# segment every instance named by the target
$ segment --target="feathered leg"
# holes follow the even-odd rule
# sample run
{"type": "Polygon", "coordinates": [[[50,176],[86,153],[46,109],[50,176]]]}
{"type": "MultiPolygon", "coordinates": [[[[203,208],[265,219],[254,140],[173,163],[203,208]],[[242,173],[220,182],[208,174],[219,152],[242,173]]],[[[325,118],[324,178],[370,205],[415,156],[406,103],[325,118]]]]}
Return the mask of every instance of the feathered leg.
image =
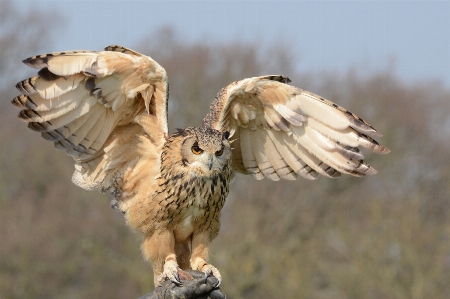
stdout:
{"type": "Polygon", "coordinates": [[[203,272],[208,276],[211,274],[215,276],[219,281],[217,286],[220,285],[222,280],[221,275],[217,268],[216,268],[207,262],[208,260],[209,245],[211,241],[211,237],[209,232],[202,232],[198,233],[194,233],[192,240],[192,253],[190,261],[193,270],[197,270],[203,272]]]}
{"type": "Polygon", "coordinates": [[[168,230],[156,232],[150,236],[146,237],[142,245],[142,251],[145,259],[151,261],[154,272],[154,281],[156,287],[167,279],[179,284],[180,282],[178,274],[179,267],[176,259],[175,246],[175,240],[173,232],[168,230]]]}
{"type": "Polygon", "coordinates": [[[181,242],[176,242],[175,246],[175,250],[178,264],[181,269],[186,270],[191,269],[190,262],[190,258],[191,254],[189,246],[190,240],[189,238],[187,241],[181,242]]]}

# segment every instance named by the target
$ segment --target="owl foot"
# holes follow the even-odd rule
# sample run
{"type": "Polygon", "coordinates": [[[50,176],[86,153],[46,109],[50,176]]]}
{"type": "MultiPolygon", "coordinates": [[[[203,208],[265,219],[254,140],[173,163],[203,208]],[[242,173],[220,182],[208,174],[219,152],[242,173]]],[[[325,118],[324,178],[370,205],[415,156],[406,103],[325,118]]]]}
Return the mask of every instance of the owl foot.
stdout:
{"type": "Polygon", "coordinates": [[[215,277],[217,278],[218,282],[216,286],[214,287],[219,287],[222,281],[222,278],[220,273],[217,268],[213,266],[210,264],[205,264],[200,268],[199,266],[199,270],[204,273],[205,273],[206,277],[205,278],[209,277],[211,274],[215,277]]]}
{"type": "Polygon", "coordinates": [[[178,285],[180,285],[181,284],[180,279],[178,272],[180,270],[181,270],[176,262],[177,261],[170,260],[166,262],[165,261],[163,272],[157,277],[158,284],[162,284],[164,281],[169,280],[178,285]]]}

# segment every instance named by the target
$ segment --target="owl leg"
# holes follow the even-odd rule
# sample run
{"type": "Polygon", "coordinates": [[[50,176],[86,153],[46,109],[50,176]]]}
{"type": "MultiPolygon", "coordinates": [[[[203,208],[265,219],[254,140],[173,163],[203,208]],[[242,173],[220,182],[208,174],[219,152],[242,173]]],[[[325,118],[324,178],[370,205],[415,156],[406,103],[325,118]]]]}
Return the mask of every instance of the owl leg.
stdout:
{"type": "Polygon", "coordinates": [[[222,280],[221,275],[217,268],[216,268],[207,262],[208,258],[208,254],[210,241],[210,234],[207,232],[201,232],[193,235],[192,240],[192,253],[190,261],[192,269],[200,271],[205,273],[207,278],[211,274],[219,280],[217,286],[219,286],[222,280]]]}
{"type": "Polygon", "coordinates": [[[165,230],[167,231],[154,232],[150,237],[146,237],[142,245],[142,251],[145,258],[151,261],[154,272],[154,280],[155,286],[157,286],[166,280],[169,279],[175,283],[180,283],[178,273],[179,267],[176,259],[175,248],[175,239],[172,231],[165,230]]]}
{"type": "Polygon", "coordinates": [[[183,241],[185,242],[176,242],[175,249],[178,264],[181,269],[186,270],[191,269],[190,266],[190,260],[191,252],[190,250],[188,241],[183,241]]]}

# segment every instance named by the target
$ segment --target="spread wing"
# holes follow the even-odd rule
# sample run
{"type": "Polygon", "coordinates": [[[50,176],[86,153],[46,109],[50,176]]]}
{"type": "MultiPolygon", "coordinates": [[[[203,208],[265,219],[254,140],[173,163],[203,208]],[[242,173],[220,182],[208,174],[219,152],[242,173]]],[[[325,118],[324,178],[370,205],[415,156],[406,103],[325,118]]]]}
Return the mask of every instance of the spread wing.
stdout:
{"type": "Polygon", "coordinates": [[[363,156],[358,147],[364,147],[376,153],[389,153],[388,149],[373,139],[382,135],[362,119],[345,109],[319,96],[287,84],[291,81],[285,76],[264,76],[241,80],[233,83],[221,90],[212,104],[209,113],[203,121],[203,125],[222,131],[229,130],[233,138],[233,166],[236,171],[246,174],[253,174],[258,180],[266,177],[273,180],[286,179],[291,180],[296,179],[299,175],[309,179],[316,179],[319,174],[333,178],[338,177],[343,173],[359,176],[375,174],[376,170],[365,162],[363,156]]]}
{"type": "Polygon", "coordinates": [[[18,83],[16,86],[22,94],[11,102],[20,109],[19,118],[27,123],[30,129],[40,132],[44,139],[54,142],[56,148],[65,151],[75,159],[75,171],[72,179],[74,183],[86,189],[98,189],[111,192],[119,198],[124,196],[124,192],[134,187],[144,175],[152,175],[152,168],[139,172],[144,164],[150,162],[158,171],[159,154],[168,132],[167,114],[168,85],[166,71],[149,57],[119,46],[111,46],[102,51],[76,51],[55,53],[31,57],[23,61],[28,66],[39,69],[38,75],[18,83]]]}

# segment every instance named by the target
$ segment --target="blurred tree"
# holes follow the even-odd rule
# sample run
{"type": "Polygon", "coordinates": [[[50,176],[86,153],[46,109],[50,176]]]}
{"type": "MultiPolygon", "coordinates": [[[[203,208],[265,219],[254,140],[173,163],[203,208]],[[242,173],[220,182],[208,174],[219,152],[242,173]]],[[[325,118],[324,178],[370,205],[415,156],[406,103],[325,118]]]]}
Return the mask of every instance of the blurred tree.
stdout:
{"type": "MultiPolygon", "coordinates": [[[[369,178],[343,177],[337,180],[321,178],[316,181],[299,180],[295,182],[256,181],[250,177],[242,177],[234,183],[223,213],[222,231],[213,243],[212,260],[224,276],[223,289],[232,298],[448,298],[450,294],[450,157],[450,91],[438,82],[424,82],[411,85],[403,83],[390,69],[362,77],[358,72],[303,74],[294,69],[294,55],[285,43],[261,44],[258,40],[225,42],[210,39],[206,42],[187,42],[170,28],[163,28],[146,37],[135,48],[153,58],[166,68],[171,83],[169,113],[171,133],[176,127],[199,126],[217,92],[232,81],[267,74],[285,74],[292,78],[293,84],[324,96],[360,115],[386,135],[381,141],[393,151],[389,155],[367,157],[381,172],[369,178]]],[[[43,297],[92,298],[136,298],[152,289],[151,271],[141,258],[137,241],[124,225],[123,216],[110,210],[108,197],[79,189],[69,182],[73,168],[71,159],[58,152],[15,119],[17,112],[8,102],[15,96],[12,86],[25,75],[18,71],[19,60],[42,51],[52,35],[45,25],[43,11],[22,15],[15,12],[12,3],[3,1],[0,13],[0,68],[2,99],[0,113],[0,237],[0,292],[6,298],[43,297]],[[9,28],[17,28],[22,34],[11,34],[9,28]]]]}

